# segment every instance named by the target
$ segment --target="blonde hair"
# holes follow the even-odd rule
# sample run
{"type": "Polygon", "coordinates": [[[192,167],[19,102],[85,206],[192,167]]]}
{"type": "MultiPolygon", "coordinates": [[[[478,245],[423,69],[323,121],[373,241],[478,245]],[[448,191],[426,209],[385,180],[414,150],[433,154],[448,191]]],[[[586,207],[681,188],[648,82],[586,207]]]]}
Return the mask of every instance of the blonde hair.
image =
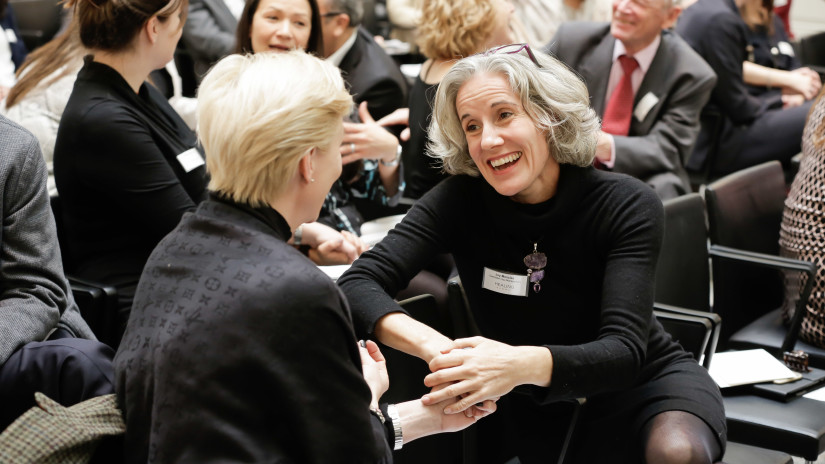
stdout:
{"type": "Polygon", "coordinates": [[[494,8],[490,0],[428,0],[423,3],[422,13],[418,25],[418,37],[417,42],[422,54],[431,59],[453,59],[468,56],[474,53],[480,45],[485,43],[495,27],[494,8]]]}
{"type": "Polygon", "coordinates": [[[262,53],[251,55],[231,55],[223,59],[212,68],[201,83],[198,94],[198,136],[206,154],[207,169],[211,176],[208,188],[237,202],[258,206],[266,205],[287,186],[297,169],[300,159],[312,148],[327,150],[344,116],[350,113],[353,103],[338,69],[331,64],[300,51],[286,53],[262,53]]]}
{"type": "Polygon", "coordinates": [[[506,54],[476,55],[460,60],[442,79],[435,98],[432,121],[428,134],[431,141],[428,147],[428,155],[440,159],[446,172],[450,174],[464,174],[479,176],[479,171],[469,154],[465,135],[455,107],[457,94],[462,85],[475,75],[488,73],[503,75],[519,99],[526,113],[546,136],[551,155],[558,163],[588,166],[593,162],[600,123],[598,116],[589,106],[589,96],[585,84],[560,61],[544,53],[532,51],[539,65],[522,54],[506,54]]]}

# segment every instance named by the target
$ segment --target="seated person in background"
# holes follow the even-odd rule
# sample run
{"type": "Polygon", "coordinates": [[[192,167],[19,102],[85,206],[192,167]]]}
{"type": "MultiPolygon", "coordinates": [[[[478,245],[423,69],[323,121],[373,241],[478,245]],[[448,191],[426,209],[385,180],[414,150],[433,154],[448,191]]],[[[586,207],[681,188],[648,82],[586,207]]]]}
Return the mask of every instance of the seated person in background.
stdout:
{"type": "MultiPolygon", "coordinates": [[[[139,277],[149,255],[160,240],[176,226],[185,212],[190,211],[206,196],[207,174],[195,135],[156,88],[145,82],[150,73],[171,61],[186,15],[186,0],[133,0],[93,2],[80,0],[73,4],[82,44],[94,54],[85,59],[60,123],[55,146],[54,163],[56,182],[62,201],[66,237],[72,262],[69,269],[79,276],[113,285],[118,289],[120,323],[125,325],[139,277]]],[[[305,232],[305,243],[316,248],[323,242],[339,241],[319,251],[332,252],[343,243],[339,235],[325,226],[305,232]],[[319,229],[334,233],[321,240],[313,233],[319,229]]],[[[356,257],[353,250],[343,262],[350,262],[356,257]]]]}
{"type": "MultiPolygon", "coordinates": [[[[319,221],[342,232],[358,253],[367,248],[358,237],[363,218],[353,202],[353,198],[367,198],[383,205],[395,205],[403,192],[398,155],[398,142],[395,137],[373,121],[363,104],[359,111],[365,123],[360,124],[346,123],[345,128],[346,134],[340,150],[345,166],[341,176],[333,185],[324,204],[319,221]],[[372,158],[380,161],[366,161],[365,158],[372,158]]],[[[321,23],[328,18],[322,18],[316,0],[252,0],[247,5],[238,27],[238,53],[277,53],[297,48],[320,57],[325,55],[321,23]]],[[[301,227],[296,238],[302,242],[305,229],[301,227]]],[[[333,19],[346,21],[347,15],[341,14],[333,19]]],[[[311,251],[310,256],[315,262],[322,263],[311,251]]]]}
{"type": "Polygon", "coordinates": [[[374,334],[382,343],[423,359],[432,371],[424,384],[435,389],[421,399],[427,404],[443,401],[445,394],[460,394],[463,398],[445,412],[459,414],[480,401],[497,398],[503,426],[489,432],[487,420],[479,424],[480,443],[496,443],[479,450],[484,462],[503,462],[515,456],[524,464],[555,462],[569,426],[570,399],[586,397],[569,455],[577,463],[706,463],[720,461],[725,449],[726,422],[720,391],[708,373],[665,332],[653,313],[653,280],[663,232],[663,206],[652,190],[637,179],[592,168],[600,125],[582,81],[561,62],[520,43],[459,60],[441,80],[435,100],[430,136],[432,153],[440,157],[451,176],[420,199],[383,241],[361,256],[337,282],[350,302],[357,335],[374,334]],[[392,297],[434,254],[452,253],[475,321],[483,336],[454,341],[405,314],[392,297]]]}
{"type": "Polygon", "coordinates": [[[183,27],[182,40],[186,50],[192,59],[196,79],[199,81],[212,65],[221,58],[232,53],[236,47],[235,33],[237,24],[245,5],[244,0],[190,0],[187,20],[183,27]]]}
{"type": "Polygon", "coordinates": [[[342,75],[355,102],[359,104],[364,101],[368,102],[368,110],[372,117],[379,119],[402,107],[406,107],[406,81],[395,62],[375,41],[369,32],[360,27],[364,12],[363,0],[318,0],[325,57],[341,70],[342,75]]]}
{"type": "Polygon", "coordinates": [[[811,69],[801,67],[781,19],[773,13],[773,0],[764,0],[760,2],[747,1],[742,5],[741,15],[747,26],[748,39],[747,58],[743,65],[743,77],[749,91],[752,95],[770,98],[769,94],[780,95],[785,108],[799,106],[816,94],[816,85],[820,83],[819,75],[811,69]]]}
{"type": "Polygon", "coordinates": [[[126,418],[126,462],[293,462],[297,463],[392,462],[391,449],[427,434],[464,428],[495,409],[493,402],[485,402],[474,416],[445,415],[442,410],[457,399],[426,408],[419,399],[395,405],[377,404],[388,383],[382,357],[373,341],[359,354],[346,300],[331,280],[287,243],[295,227],[314,220],[327,193],[341,172],[340,144],[343,134],[342,119],[351,111],[352,101],[335,66],[299,51],[281,54],[234,55],[221,60],[205,77],[199,89],[199,134],[211,176],[209,197],[157,245],[142,274],[129,324],[116,360],[116,390],[126,418]]]}
{"type": "Polygon", "coordinates": [[[0,27],[3,33],[0,39],[0,98],[5,97],[9,90],[15,83],[15,72],[21,65],[25,59],[28,52],[20,34],[12,6],[8,0],[0,0],[0,27]]]}
{"type": "MultiPolygon", "coordinates": [[[[822,91],[814,104],[803,133],[802,146],[803,155],[799,170],[795,177],[785,204],[779,242],[782,256],[814,262],[820,271],[817,273],[800,331],[800,338],[810,344],[825,348],[825,278],[821,271],[825,267],[825,251],[822,246],[822,234],[825,229],[825,91],[822,91]]],[[[789,320],[797,303],[795,295],[799,296],[799,281],[790,277],[790,273],[786,277],[789,288],[785,291],[784,314],[789,320]]]]}
{"type": "Polygon", "coordinates": [[[3,219],[0,236],[0,352],[0,431],[34,404],[34,393],[40,391],[65,406],[114,391],[112,360],[114,353],[111,348],[97,341],[76,306],[63,271],[55,226],[46,189],[47,170],[36,140],[29,132],[0,115],[0,183],[3,187],[0,197],[0,215],[3,219]]]}
{"type": "MultiPolygon", "coordinates": [[[[747,26],[740,15],[739,9],[749,2],[758,3],[762,0],[698,0],[682,13],[676,26],[676,32],[702,56],[716,73],[718,78],[710,99],[703,111],[702,127],[696,146],[687,164],[688,170],[703,171],[711,151],[715,149],[715,159],[709,168],[712,175],[719,176],[772,160],[779,160],[787,166],[791,158],[800,151],[803,126],[810,103],[784,110],[781,97],[776,95],[766,98],[752,96],[748,91],[742,71],[747,57],[748,37],[747,26]],[[718,114],[720,117],[703,117],[718,114]]],[[[804,94],[808,97],[815,95],[821,85],[818,78],[809,78],[804,94]]]]}
{"type": "Polygon", "coordinates": [[[93,54],[86,57],[62,117],[55,144],[54,161],[55,178],[62,202],[67,250],[71,260],[67,269],[79,276],[115,286],[118,291],[120,324],[125,324],[140,273],[152,249],[177,224],[184,212],[191,210],[205,197],[207,180],[203,158],[196,148],[197,138],[157,89],[145,83],[150,73],[171,61],[186,15],[186,0],[106,0],[99,2],[78,0],[71,2],[82,45],[93,54]]]}
{"type": "MultiPolygon", "coordinates": [[[[32,132],[38,139],[49,170],[49,195],[57,195],[53,172],[53,157],[55,141],[61,117],[71,94],[78,72],[83,65],[83,56],[89,52],[81,44],[77,21],[70,20],[67,29],[42,46],[30,53],[18,71],[18,80],[11,89],[0,109],[6,116],[32,132]]],[[[195,99],[181,97],[180,87],[172,83],[173,91],[169,97],[169,103],[191,128],[195,128],[194,111],[195,99]]],[[[171,80],[177,74],[171,61],[165,68],[154,72],[150,80],[157,85],[154,79],[167,72],[171,80]]]]}
{"type": "Polygon", "coordinates": [[[515,7],[507,0],[429,0],[424,2],[421,21],[418,31],[418,41],[421,53],[427,58],[410,91],[409,102],[409,118],[410,137],[403,154],[405,197],[417,200],[447,176],[437,160],[427,155],[428,138],[427,134],[436,90],[441,79],[458,59],[478,53],[492,47],[512,42],[511,18],[515,7]]]}
{"type": "Polygon", "coordinates": [[[38,140],[49,171],[48,188],[50,196],[57,194],[53,171],[53,157],[55,141],[60,120],[72,90],[78,71],[83,65],[82,58],[86,52],[80,41],[76,21],[70,21],[68,29],[47,43],[32,52],[20,67],[18,80],[8,93],[1,109],[7,117],[21,125],[33,133],[38,140]]]}
{"type": "Polygon", "coordinates": [[[513,0],[514,9],[514,15],[523,27],[525,34],[525,38],[532,46],[537,48],[545,46],[557,32],[558,28],[564,23],[572,21],[586,21],[601,22],[610,20],[612,12],[611,0],[513,0]]]}
{"type": "Polygon", "coordinates": [[[699,114],[709,98],[716,80],[714,72],[682,39],[669,31],[682,10],[671,0],[652,0],[645,2],[630,0],[617,0],[613,2],[614,13],[612,23],[564,23],[546,49],[580,74],[586,83],[594,110],[603,118],[596,153],[597,166],[636,177],[650,185],[663,200],[691,192],[691,187],[685,166],[695,144],[700,129],[699,114]]]}

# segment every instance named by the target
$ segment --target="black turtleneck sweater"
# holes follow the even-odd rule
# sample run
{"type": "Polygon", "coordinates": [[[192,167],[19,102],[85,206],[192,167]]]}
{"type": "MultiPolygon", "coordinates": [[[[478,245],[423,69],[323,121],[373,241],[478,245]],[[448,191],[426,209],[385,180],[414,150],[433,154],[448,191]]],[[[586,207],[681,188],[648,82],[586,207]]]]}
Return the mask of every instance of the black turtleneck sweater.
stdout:
{"type": "Polygon", "coordinates": [[[655,268],[663,232],[663,206],[651,188],[627,176],[562,164],[557,192],[553,198],[540,204],[519,204],[495,192],[483,179],[457,175],[442,182],[413,207],[402,222],[380,244],[360,257],[338,282],[350,302],[357,332],[362,337],[371,333],[378,318],[401,309],[391,298],[436,254],[448,252],[453,254],[475,321],[484,336],[513,345],[545,345],[552,351],[554,363],[551,386],[531,391],[540,404],[628,389],[645,382],[669,363],[689,357],[662,328],[652,313],[655,268]],[[527,297],[506,295],[482,288],[483,268],[526,275],[523,258],[532,251],[534,242],[548,260],[540,292],[530,289],[527,297]]]}

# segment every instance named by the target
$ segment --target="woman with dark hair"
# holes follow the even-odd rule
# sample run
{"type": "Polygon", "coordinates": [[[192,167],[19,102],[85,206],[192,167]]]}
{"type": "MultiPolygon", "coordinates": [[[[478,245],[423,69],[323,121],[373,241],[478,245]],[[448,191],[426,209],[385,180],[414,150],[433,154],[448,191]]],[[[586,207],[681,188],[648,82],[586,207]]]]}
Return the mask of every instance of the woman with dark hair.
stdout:
{"type": "Polygon", "coordinates": [[[237,53],[255,53],[267,50],[276,51],[285,51],[298,48],[320,57],[324,57],[320,15],[316,0],[250,0],[246,4],[237,28],[237,53]]]}
{"type": "MultiPolygon", "coordinates": [[[[394,136],[373,122],[364,106],[360,111],[360,117],[365,124],[349,123],[345,125],[346,133],[341,150],[345,165],[341,177],[332,187],[323,206],[319,222],[340,231],[360,252],[367,248],[358,237],[364,219],[353,203],[353,198],[367,198],[384,205],[395,206],[403,191],[400,178],[398,141],[394,136]]],[[[315,0],[252,0],[247,4],[238,26],[237,39],[239,53],[285,52],[292,49],[300,49],[319,57],[323,56],[319,10],[315,0]]],[[[295,232],[301,237],[303,226],[295,232]]],[[[311,253],[313,260],[318,261],[311,253]]]]}
{"type": "Polygon", "coordinates": [[[204,198],[207,177],[195,135],[158,90],[146,82],[151,72],[164,67],[172,59],[186,16],[188,0],[73,0],[68,4],[73,7],[81,43],[90,53],[79,72],[60,124],[55,144],[54,163],[56,182],[62,202],[64,231],[68,246],[63,250],[68,270],[79,276],[113,285],[118,289],[120,324],[125,325],[139,275],[152,249],[178,222],[183,214],[204,198]]]}

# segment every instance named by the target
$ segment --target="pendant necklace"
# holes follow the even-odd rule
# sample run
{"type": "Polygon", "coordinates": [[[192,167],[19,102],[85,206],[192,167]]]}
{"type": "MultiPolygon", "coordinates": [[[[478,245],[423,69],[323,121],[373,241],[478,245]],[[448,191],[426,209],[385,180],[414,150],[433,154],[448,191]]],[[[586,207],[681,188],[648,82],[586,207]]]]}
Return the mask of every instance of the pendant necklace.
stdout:
{"type": "Polygon", "coordinates": [[[527,268],[527,273],[529,280],[533,285],[533,290],[535,293],[539,293],[541,289],[541,281],[544,276],[544,269],[547,264],[547,258],[545,254],[537,251],[537,242],[533,242],[533,251],[524,257],[523,261],[527,268]]]}

